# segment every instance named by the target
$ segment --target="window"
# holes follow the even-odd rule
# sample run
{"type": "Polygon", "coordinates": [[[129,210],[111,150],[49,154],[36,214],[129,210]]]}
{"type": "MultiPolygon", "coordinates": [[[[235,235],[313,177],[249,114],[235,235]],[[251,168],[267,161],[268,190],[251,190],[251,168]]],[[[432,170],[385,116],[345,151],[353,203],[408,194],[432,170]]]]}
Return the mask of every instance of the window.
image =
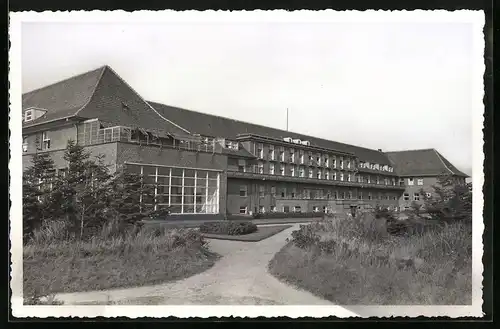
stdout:
{"type": "Polygon", "coordinates": [[[275,186],[271,186],[271,194],[274,198],[276,195],[276,187],[275,186]]]}
{"type": "Polygon", "coordinates": [[[432,196],[431,193],[427,192],[426,195],[427,198],[430,198],[432,196]]]}
{"type": "Polygon", "coordinates": [[[296,190],[297,189],[293,188],[291,194],[291,198],[295,198],[296,196],[296,190]]]}
{"type": "Polygon", "coordinates": [[[299,169],[299,177],[305,177],[305,171],[304,167],[300,166],[299,169]]]}
{"type": "Polygon", "coordinates": [[[284,198],[286,197],[286,188],[282,188],[281,191],[281,197],[284,198]]]}
{"type": "Polygon", "coordinates": [[[363,199],[363,195],[361,191],[358,191],[358,199],[361,200],[363,199]]]}
{"type": "Polygon", "coordinates": [[[340,175],[340,181],[343,181],[344,179],[344,173],[341,172],[340,175]]]}
{"type": "Polygon", "coordinates": [[[390,200],[390,196],[389,195],[385,195],[385,199],[388,200],[390,200]]]}
{"type": "Polygon", "coordinates": [[[265,187],[264,185],[260,185],[259,188],[259,197],[263,198],[265,195],[265,187]]]}
{"type": "Polygon", "coordinates": [[[294,212],[299,213],[301,212],[301,207],[299,206],[295,206],[294,208],[294,212]]]}
{"type": "Polygon", "coordinates": [[[67,168],[61,168],[63,169],[59,169],[58,172],[58,176],[63,177],[63,178],[66,177],[67,172],[67,168]]]}
{"type": "Polygon", "coordinates": [[[259,158],[263,159],[264,155],[263,144],[258,144],[257,154],[259,158]]]}
{"type": "Polygon", "coordinates": [[[284,165],[280,165],[280,175],[284,176],[285,174],[285,166],[284,165]]]}
{"type": "Polygon", "coordinates": [[[318,168],[316,175],[316,178],[319,179],[321,179],[321,172],[318,168]]]}
{"type": "Polygon", "coordinates": [[[335,191],[333,193],[333,199],[336,199],[334,200],[338,199],[338,193],[339,192],[335,191]]]}
{"type": "Polygon", "coordinates": [[[285,152],[282,150],[280,150],[280,161],[284,162],[285,160],[285,152]]]}
{"type": "Polygon", "coordinates": [[[300,159],[299,160],[301,164],[304,164],[304,152],[302,151],[300,151],[299,156],[300,159]]]}
{"type": "Polygon", "coordinates": [[[322,165],[321,164],[321,156],[317,156],[316,161],[318,166],[322,165]]]}
{"type": "Polygon", "coordinates": [[[23,136],[23,141],[22,148],[23,152],[27,152],[28,150],[28,145],[27,136],[23,136]]]}
{"type": "Polygon", "coordinates": [[[376,176],[376,184],[380,184],[380,177],[378,176],[376,176]]]}
{"type": "Polygon", "coordinates": [[[384,178],[384,185],[388,185],[388,179],[386,178],[384,178]]]}
{"type": "Polygon", "coordinates": [[[325,156],[324,160],[324,164],[327,168],[329,165],[329,157],[327,156],[325,156]]]}
{"type": "Polygon", "coordinates": [[[264,174],[264,166],[263,162],[259,162],[258,165],[258,173],[260,174],[264,174]]]}
{"type": "Polygon", "coordinates": [[[333,180],[337,180],[337,173],[335,170],[333,173],[333,180]]]}
{"type": "Polygon", "coordinates": [[[42,149],[46,150],[50,149],[51,143],[49,142],[51,142],[47,132],[43,132],[42,135],[42,149]]]}
{"type": "Polygon", "coordinates": [[[311,153],[308,155],[308,163],[309,165],[313,165],[313,157],[311,153]]]}
{"type": "Polygon", "coordinates": [[[313,212],[319,212],[319,207],[317,206],[313,206],[313,212]]]}
{"type": "Polygon", "coordinates": [[[283,206],[283,211],[284,213],[288,213],[289,211],[289,206],[283,206]]]}
{"type": "Polygon", "coordinates": [[[238,150],[238,142],[226,140],[225,145],[226,148],[231,149],[238,150]]]}
{"type": "Polygon", "coordinates": [[[238,167],[238,171],[241,172],[245,172],[245,166],[243,165],[239,165],[238,167]]]}
{"type": "Polygon", "coordinates": [[[241,185],[239,191],[239,195],[242,197],[246,197],[247,195],[247,186],[245,185],[241,185]]]}
{"type": "Polygon", "coordinates": [[[358,183],[362,183],[363,182],[363,178],[362,175],[358,175],[357,178],[358,183]]]}
{"type": "Polygon", "coordinates": [[[368,194],[368,200],[372,200],[372,195],[370,191],[368,194]]]}
{"type": "Polygon", "coordinates": [[[309,178],[313,178],[313,170],[311,167],[309,170],[309,178]]]}
{"type": "Polygon", "coordinates": [[[350,182],[351,182],[351,174],[348,174],[347,177],[347,181],[350,182]]]}
{"type": "Polygon", "coordinates": [[[291,165],[290,168],[290,172],[291,176],[293,176],[294,178],[295,174],[295,165],[291,165]]]}
{"type": "Polygon", "coordinates": [[[405,201],[409,201],[410,199],[409,193],[405,193],[403,194],[403,198],[405,201]]]}
{"type": "Polygon", "coordinates": [[[330,174],[329,170],[326,170],[325,173],[325,179],[328,180],[330,179],[330,174]]]}
{"type": "Polygon", "coordinates": [[[340,192],[339,198],[342,200],[345,199],[345,192],[340,192]]]}
{"type": "Polygon", "coordinates": [[[322,208],[324,213],[327,213],[328,212],[328,208],[326,206],[322,206],[324,207],[322,208]]]}
{"type": "Polygon", "coordinates": [[[242,206],[241,208],[240,206],[240,214],[247,214],[247,208],[246,206],[242,206]]]}
{"type": "Polygon", "coordinates": [[[269,174],[274,175],[275,173],[275,167],[274,163],[269,163],[269,174]]]}
{"type": "Polygon", "coordinates": [[[271,206],[270,209],[271,212],[276,212],[277,211],[277,207],[275,206],[271,206]]]}
{"type": "Polygon", "coordinates": [[[27,122],[28,122],[34,119],[33,116],[33,110],[26,110],[24,114],[24,121],[27,122]]]}
{"type": "Polygon", "coordinates": [[[369,174],[367,177],[367,183],[370,184],[371,184],[371,177],[369,174]]]}
{"type": "Polygon", "coordinates": [[[423,179],[417,179],[417,185],[418,185],[422,186],[423,184],[423,179]]]}
{"type": "Polygon", "coordinates": [[[348,199],[353,199],[353,195],[352,191],[348,191],[348,199]]]}
{"type": "Polygon", "coordinates": [[[290,162],[294,163],[295,161],[295,151],[294,149],[290,149],[290,162]]]}
{"type": "Polygon", "coordinates": [[[414,179],[412,178],[408,178],[408,185],[412,186],[413,184],[414,186],[414,179]]]}
{"type": "Polygon", "coordinates": [[[346,164],[348,169],[352,168],[351,167],[351,162],[348,158],[348,160],[346,160],[346,164]]]}
{"type": "Polygon", "coordinates": [[[393,200],[397,200],[398,199],[396,195],[393,195],[393,200]]]}
{"type": "Polygon", "coordinates": [[[274,147],[275,146],[271,145],[269,147],[269,156],[270,160],[275,160],[275,152],[274,147]]]}
{"type": "Polygon", "coordinates": [[[420,196],[419,193],[414,193],[414,197],[413,200],[415,201],[419,201],[420,200],[420,196]]]}
{"type": "Polygon", "coordinates": [[[396,179],[394,178],[392,178],[392,185],[395,186],[396,184],[396,179]]]}
{"type": "Polygon", "coordinates": [[[332,164],[333,168],[336,168],[336,157],[334,156],[332,160],[332,164]]]}
{"type": "Polygon", "coordinates": [[[259,213],[265,213],[265,207],[264,206],[260,206],[259,209],[259,213]]]}
{"type": "Polygon", "coordinates": [[[339,163],[340,169],[344,169],[344,164],[343,157],[340,157],[339,163]]]}

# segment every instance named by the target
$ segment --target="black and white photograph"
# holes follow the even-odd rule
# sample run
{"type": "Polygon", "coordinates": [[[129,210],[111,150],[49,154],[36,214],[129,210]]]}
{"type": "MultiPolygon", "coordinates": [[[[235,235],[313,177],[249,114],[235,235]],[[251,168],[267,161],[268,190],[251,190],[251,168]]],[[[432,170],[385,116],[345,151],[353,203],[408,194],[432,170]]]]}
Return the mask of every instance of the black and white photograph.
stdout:
{"type": "Polygon", "coordinates": [[[483,268],[483,215],[484,13],[480,11],[324,11],[263,11],[19,12],[10,14],[10,187],[10,219],[12,312],[15,317],[121,316],[132,317],[280,317],[481,316],[483,268]]]}

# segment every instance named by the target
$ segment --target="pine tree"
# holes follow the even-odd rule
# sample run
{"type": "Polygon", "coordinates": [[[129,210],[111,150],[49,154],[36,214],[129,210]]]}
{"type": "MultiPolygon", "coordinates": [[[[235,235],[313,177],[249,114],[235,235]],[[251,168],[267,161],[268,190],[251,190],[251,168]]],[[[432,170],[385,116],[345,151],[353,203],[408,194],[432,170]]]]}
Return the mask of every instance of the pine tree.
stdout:
{"type": "Polygon", "coordinates": [[[26,240],[30,237],[34,229],[38,228],[44,221],[52,217],[54,211],[57,207],[52,203],[51,194],[51,185],[53,181],[54,165],[53,161],[48,153],[35,153],[31,159],[32,165],[27,168],[23,174],[23,233],[26,240]]]}

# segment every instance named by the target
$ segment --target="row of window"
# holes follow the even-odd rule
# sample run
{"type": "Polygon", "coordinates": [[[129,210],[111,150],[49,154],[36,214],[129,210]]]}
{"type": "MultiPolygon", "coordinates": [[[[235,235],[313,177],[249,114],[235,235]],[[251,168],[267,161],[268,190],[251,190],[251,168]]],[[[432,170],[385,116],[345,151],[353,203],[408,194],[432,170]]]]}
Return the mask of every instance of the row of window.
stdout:
{"type": "MultiPolygon", "coordinates": [[[[411,186],[415,185],[415,180],[414,178],[408,178],[407,181],[407,185],[411,186]]],[[[417,181],[417,185],[421,186],[425,183],[424,182],[423,178],[418,178],[416,181],[417,181]]],[[[400,181],[404,182],[404,178],[400,179],[400,181]]]]}
{"type": "Polygon", "coordinates": [[[293,148],[290,148],[287,155],[284,147],[276,147],[273,145],[267,145],[268,149],[267,157],[265,156],[264,145],[261,143],[257,144],[256,155],[259,159],[278,160],[282,162],[287,162],[304,164],[336,168],[345,169],[355,168],[355,163],[354,159],[339,157],[338,164],[336,156],[333,156],[321,154],[313,154],[313,152],[306,152],[302,150],[297,150],[293,148]]]}
{"type": "MultiPolygon", "coordinates": [[[[420,201],[420,193],[413,193],[413,201],[420,201]]],[[[410,201],[410,194],[408,193],[404,193],[403,196],[404,201],[410,201]]],[[[428,193],[425,193],[427,198],[429,198],[431,197],[431,193],[427,192],[428,193]]]]}
{"type": "MultiPolygon", "coordinates": [[[[355,181],[359,183],[366,183],[371,184],[373,178],[369,175],[365,176],[361,175],[356,175],[352,173],[348,173],[333,171],[328,170],[330,169],[317,170],[310,168],[307,169],[307,177],[306,174],[306,168],[303,166],[288,165],[288,173],[284,164],[279,165],[279,172],[276,171],[276,167],[274,163],[269,163],[268,170],[268,174],[275,175],[288,176],[304,178],[310,178],[330,180],[337,180],[350,182],[355,181]]],[[[396,178],[389,178],[385,177],[383,179],[383,185],[396,185],[396,178]]],[[[255,173],[264,174],[264,162],[259,162],[255,173]]],[[[374,176],[373,183],[381,184],[382,180],[379,176],[374,176]]],[[[239,167],[239,171],[245,172],[247,167],[241,164],[239,167]]]]}
{"type": "MultiPolygon", "coordinates": [[[[352,191],[343,192],[345,191],[334,191],[319,189],[299,189],[293,188],[287,191],[284,187],[279,189],[279,194],[275,186],[270,186],[270,193],[272,197],[276,197],[296,199],[334,199],[332,200],[355,199],[364,200],[364,196],[362,191],[359,191],[355,197],[352,191]]],[[[397,196],[395,195],[384,194],[380,192],[374,195],[375,200],[397,200],[397,196]]],[[[239,194],[242,197],[248,197],[248,185],[240,185],[239,194]]],[[[261,198],[265,197],[266,193],[266,186],[262,185],[259,185],[258,193],[261,198]]],[[[368,192],[366,196],[368,200],[373,200],[372,192],[368,192]]]]}
{"type": "MultiPolygon", "coordinates": [[[[280,210],[285,213],[293,212],[298,213],[302,212],[302,210],[301,206],[294,206],[292,207],[287,205],[283,205],[280,210]]],[[[313,212],[318,212],[328,213],[331,209],[326,206],[313,206],[313,212]]],[[[239,210],[240,215],[241,214],[248,214],[248,210],[249,211],[247,206],[241,206],[239,210]]],[[[267,211],[265,206],[259,206],[258,209],[259,213],[266,213],[267,211]]],[[[270,212],[277,212],[278,210],[277,206],[271,206],[268,208],[270,212]]],[[[395,206],[394,207],[390,206],[386,207],[389,211],[393,209],[397,211],[399,210],[399,207],[395,206]]],[[[404,210],[409,210],[409,207],[404,207],[404,210]]]]}
{"type": "MultiPolygon", "coordinates": [[[[38,147],[42,150],[49,150],[51,147],[51,142],[48,132],[43,132],[42,135],[41,144],[38,140],[39,146],[36,147],[38,147]]],[[[22,147],[23,152],[27,152],[28,150],[28,136],[23,136],[23,140],[22,147]]]]}
{"type": "Polygon", "coordinates": [[[359,167],[360,168],[365,168],[373,170],[378,170],[382,171],[393,172],[393,167],[392,167],[388,165],[381,165],[376,163],[364,162],[360,162],[359,167]]]}

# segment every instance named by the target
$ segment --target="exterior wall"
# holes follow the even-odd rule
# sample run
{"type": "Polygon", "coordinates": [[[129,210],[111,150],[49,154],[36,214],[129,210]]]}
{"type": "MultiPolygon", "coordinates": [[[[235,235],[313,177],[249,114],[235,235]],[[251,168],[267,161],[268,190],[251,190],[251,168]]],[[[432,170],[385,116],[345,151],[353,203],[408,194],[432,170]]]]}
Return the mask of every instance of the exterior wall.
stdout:
{"type": "MultiPolygon", "coordinates": [[[[77,141],[77,129],[75,125],[70,126],[60,127],[56,129],[46,130],[48,136],[51,142],[50,150],[42,150],[45,151],[52,151],[63,150],[66,148],[68,140],[73,139],[71,140],[77,141]]],[[[24,154],[31,154],[36,152],[37,145],[36,143],[37,137],[41,147],[42,143],[42,132],[36,132],[38,133],[33,133],[26,136],[28,145],[27,152],[24,152],[24,154]]]]}
{"type": "MultiPolygon", "coordinates": [[[[110,166],[111,171],[114,171],[117,157],[117,142],[109,143],[89,146],[85,146],[85,150],[90,152],[92,157],[101,154],[105,155],[104,162],[110,166]]],[[[67,161],[63,159],[64,155],[65,149],[60,150],[42,151],[38,153],[49,153],[54,162],[54,167],[57,169],[62,169],[67,167],[67,161]]],[[[34,154],[23,155],[23,172],[28,167],[32,165],[31,160],[34,154]]]]}
{"type": "Polygon", "coordinates": [[[325,205],[330,212],[340,212],[349,211],[351,204],[363,209],[371,208],[377,205],[394,208],[398,205],[400,191],[383,191],[375,189],[353,188],[337,186],[322,186],[309,184],[255,180],[242,179],[236,178],[230,178],[227,182],[227,212],[230,214],[240,214],[240,207],[247,207],[248,213],[258,212],[263,206],[265,212],[271,211],[271,206],[276,206],[276,211],[282,212],[284,206],[289,206],[289,211],[292,212],[295,206],[301,206],[301,212],[313,212],[315,205],[322,211],[325,205]],[[323,197],[308,199],[302,198],[304,189],[317,190],[323,190],[323,197]],[[246,186],[247,196],[240,196],[240,187],[246,186]],[[345,197],[347,198],[350,190],[352,193],[352,199],[344,199],[340,198],[341,192],[345,193],[345,197]],[[389,195],[389,200],[385,199],[377,199],[379,191],[382,196],[389,195]],[[362,191],[363,195],[363,199],[358,199],[358,191],[362,191]],[[272,187],[276,188],[276,196],[271,195],[272,187]],[[373,197],[372,200],[368,200],[368,195],[370,191],[373,197]],[[263,196],[260,195],[260,186],[263,186],[263,196]],[[286,191],[284,198],[281,194],[284,187],[286,191]],[[295,196],[291,195],[295,188],[295,196]]]}
{"type": "Polygon", "coordinates": [[[227,175],[225,171],[227,164],[227,156],[215,153],[199,152],[166,148],[162,148],[151,146],[143,146],[127,143],[118,143],[116,160],[119,167],[126,162],[182,167],[220,170],[219,210],[222,214],[226,213],[226,199],[227,175]]]}
{"type": "Polygon", "coordinates": [[[416,203],[420,205],[424,204],[422,195],[420,193],[421,190],[431,193],[434,191],[432,186],[438,183],[437,177],[402,177],[405,181],[405,190],[401,196],[399,200],[399,205],[402,211],[407,207],[411,207],[413,202],[417,202],[416,203]],[[414,197],[415,193],[419,193],[420,197],[420,200],[414,201],[414,197]],[[414,185],[409,185],[408,180],[409,178],[413,178],[414,182],[414,185]],[[417,185],[419,179],[423,179],[423,185],[417,185]],[[405,200],[404,196],[406,192],[409,196],[409,200],[405,200]]]}

